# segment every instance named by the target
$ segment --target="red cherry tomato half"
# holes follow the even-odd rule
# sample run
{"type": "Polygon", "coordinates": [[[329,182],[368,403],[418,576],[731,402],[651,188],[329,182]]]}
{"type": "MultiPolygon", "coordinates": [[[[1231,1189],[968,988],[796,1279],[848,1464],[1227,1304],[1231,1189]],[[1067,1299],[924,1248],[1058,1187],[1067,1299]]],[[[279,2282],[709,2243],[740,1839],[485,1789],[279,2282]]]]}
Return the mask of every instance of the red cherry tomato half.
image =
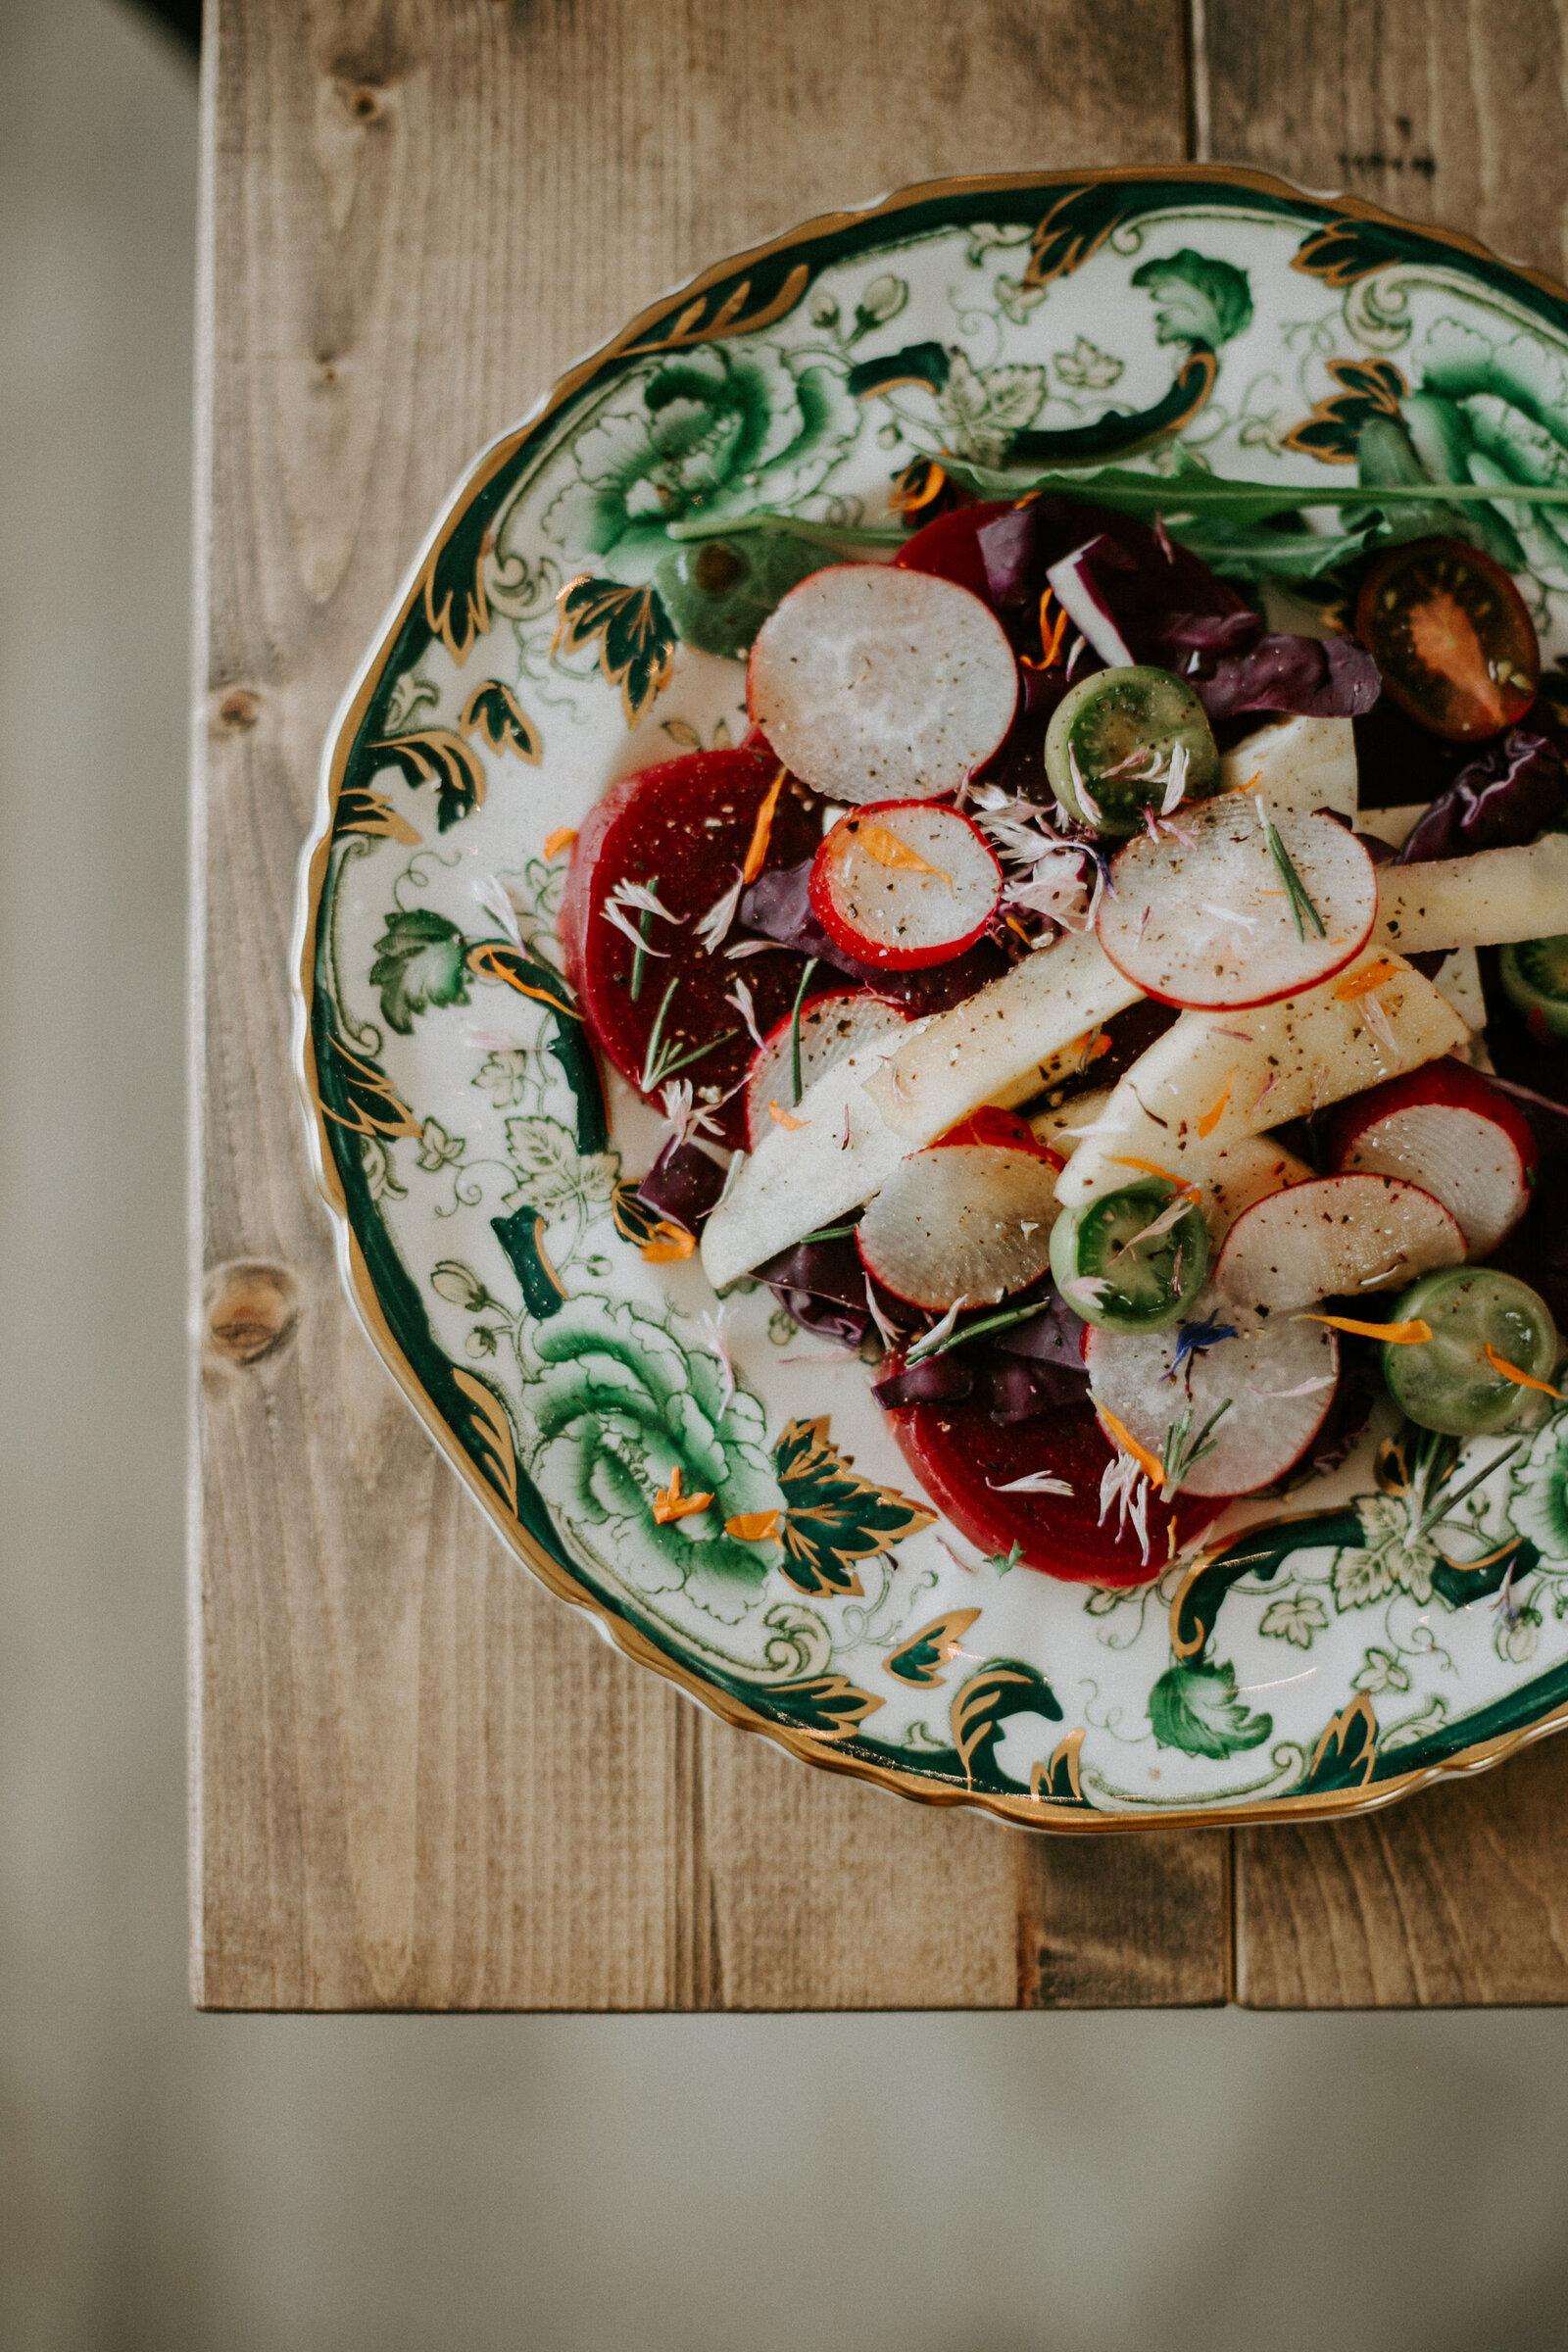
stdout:
{"type": "Polygon", "coordinates": [[[1393,548],[1367,574],[1357,603],[1356,632],[1378,662],[1387,694],[1411,716],[1444,739],[1466,742],[1493,735],[1520,720],[1538,694],[1541,662],[1537,635],[1528,610],[1510,576],[1494,561],[1462,541],[1433,537],[1393,548]]]}

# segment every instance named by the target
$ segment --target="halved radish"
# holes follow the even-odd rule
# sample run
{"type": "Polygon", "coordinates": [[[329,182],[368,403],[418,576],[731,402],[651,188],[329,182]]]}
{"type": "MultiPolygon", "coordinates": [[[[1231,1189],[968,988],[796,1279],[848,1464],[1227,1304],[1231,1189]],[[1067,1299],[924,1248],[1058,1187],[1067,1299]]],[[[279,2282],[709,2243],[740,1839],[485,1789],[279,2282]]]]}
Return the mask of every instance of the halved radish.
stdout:
{"type": "Polygon", "coordinates": [[[1239,1009],[1268,1004],[1321,984],[1354,958],[1371,935],[1378,909],[1377,871],[1363,844],[1327,812],[1263,814],[1269,806],[1243,792],[1183,809],[1174,824],[1135,838],[1113,858],[1112,889],[1102,896],[1096,930],[1108,959],[1146,993],[1171,1004],[1201,1010],[1239,1009]]]}
{"type": "Polygon", "coordinates": [[[972,1306],[994,1302],[1039,1278],[1050,1264],[1050,1233],[1055,1217],[1055,1170],[1039,1152],[983,1144],[930,1148],[904,1160],[872,1199],[856,1233],[862,1261],[880,1285],[908,1303],[943,1312],[961,1297],[972,1306]]]}
{"type": "Polygon", "coordinates": [[[814,858],[810,880],[810,906],[834,945],[860,964],[897,971],[920,968],[955,958],[978,940],[1002,897],[1003,877],[999,863],[980,831],[956,809],[919,801],[877,803],[843,816],[825,837],[814,858]]]}
{"type": "Polygon", "coordinates": [[[1247,1331],[1187,1354],[1180,1371],[1175,1371],[1181,1328],[1130,1337],[1090,1328],[1084,1353],[1096,1399],[1152,1454],[1164,1461],[1169,1446],[1174,1467],[1182,1446],[1194,1446],[1212,1415],[1225,1408],[1210,1430],[1212,1446],[1179,1479],[1183,1495],[1215,1498],[1250,1493],[1283,1478],[1310,1448],[1330,1411],[1338,1380],[1339,1352],[1334,1330],[1317,1323],[1285,1321],[1247,1331]]]}
{"type": "Polygon", "coordinates": [[[927,798],[953,791],[1003,743],[1018,699],[1013,652],[1001,625],[976,595],[933,574],[879,564],[841,564],[816,572],[789,593],[759,631],[747,673],[749,713],[790,768],[835,799],[861,804],[893,797],[927,798]]]}
{"type": "Polygon", "coordinates": [[[1407,1179],[1435,1197],[1458,1220],[1471,1257],[1486,1257],[1526,1213],[1539,1162],[1538,1147],[1528,1120],[1514,1102],[1466,1064],[1447,1058],[1356,1096],[1339,1107],[1330,1127],[1332,1162],[1338,1172],[1376,1172],[1407,1179]]]}
{"type": "Polygon", "coordinates": [[[1448,1209],[1422,1188],[1390,1175],[1343,1174],[1319,1178],[1265,1196],[1240,1216],[1226,1238],[1214,1270],[1214,1288],[1230,1305],[1271,1313],[1306,1308],[1324,1298],[1400,1287],[1429,1269],[1462,1262],[1466,1253],[1462,1230],[1448,1209]]]}
{"type": "Polygon", "coordinates": [[[1146,1502],[1147,1544],[1122,1518],[1114,1502],[1102,1503],[1102,1486],[1116,1457],[1090,1405],[1071,1405],[1043,1418],[1000,1425],[981,1405],[952,1401],[900,1407],[887,1412],[889,1426],[916,1481],[957,1533],[983,1552],[1069,1582],[1123,1588],[1146,1584],[1161,1573],[1176,1549],[1198,1538],[1216,1515],[1216,1503],[1182,1494],[1169,1507],[1151,1495],[1146,1502]]]}
{"type": "Polygon", "coordinates": [[[1242,1214],[1258,1200],[1294,1185],[1314,1180],[1314,1171],[1307,1163],[1266,1135],[1241,1136],[1216,1152],[1197,1176],[1202,1191],[1202,1207],[1214,1251],[1242,1214]]]}
{"type": "Polygon", "coordinates": [[[755,1151],[775,1120],[770,1103],[787,1116],[797,1113],[806,1089],[833,1063],[874,1039],[906,1026],[906,1016],[899,1005],[869,991],[829,991],[808,999],[800,1010],[800,1093],[796,1093],[793,1009],[777,1022],[755,1056],[744,1094],[749,1149],[755,1151]]]}

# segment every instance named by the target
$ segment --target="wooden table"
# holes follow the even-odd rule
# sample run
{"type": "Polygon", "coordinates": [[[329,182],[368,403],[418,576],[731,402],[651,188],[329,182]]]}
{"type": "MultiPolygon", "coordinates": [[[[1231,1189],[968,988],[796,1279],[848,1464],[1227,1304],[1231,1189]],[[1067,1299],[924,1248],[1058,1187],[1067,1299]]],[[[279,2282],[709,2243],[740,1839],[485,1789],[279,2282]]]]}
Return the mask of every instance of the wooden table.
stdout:
{"type": "Polygon", "coordinates": [[[1345,1826],[1050,1839],[889,1798],[721,1726],[616,1654],[515,1566],[415,1424],[342,1300],[290,1076],[288,972],[295,868],[331,710],[431,517],[466,458],[651,295],[700,266],[812,213],[950,172],[1218,158],[1246,163],[1475,231],[1508,256],[1563,271],[1565,0],[215,0],[205,55],[197,751],[200,1484],[192,1580],[194,1997],[211,2008],[626,2009],[1243,2004],[1263,2008],[1563,2001],[1568,1981],[1568,1740],[1547,1741],[1491,1775],[1345,1826]]]}

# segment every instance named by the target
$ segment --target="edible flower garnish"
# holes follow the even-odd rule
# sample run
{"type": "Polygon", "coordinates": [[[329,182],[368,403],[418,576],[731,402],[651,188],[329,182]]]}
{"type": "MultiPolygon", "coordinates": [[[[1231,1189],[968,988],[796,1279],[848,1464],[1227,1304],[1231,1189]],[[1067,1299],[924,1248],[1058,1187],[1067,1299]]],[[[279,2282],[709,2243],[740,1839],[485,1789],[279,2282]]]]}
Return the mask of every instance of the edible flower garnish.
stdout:
{"type": "Polygon", "coordinates": [[[695,936],[708,954],[714,955],[723,942],[734,919],[746,882],[744,871],[740,871],[731,885],[718,897],[697,924],[695,936]]]}
{"type": "Polygon", "coordinates": [[[877,823],[862,823],[856,827],[856,843],[877,863],[891,870],[930,874],[944,881],[952,889],[951,877],[942,869],[932,864],[903,841],[889,828],[877,823]]]}
{"type": "Polygon", "coordinates": [[[1227,1075],[1218,1097],[1198,1119],[1198,1132],[1200,1138],[1206,1140],[1218,1125],[1227,1105],[1236,1074],[1233,1068],[1227,1075]]]}
{"type": "Polygon", "coordinates": [[[1167,1381],[1174,1381],[1190,1358],[1238,1336],[1237,1327],[1213,1318],[1181,1323],[1178,1329],[1176,1349],[1170,1368],[1162,1378],[1167,1381]]]}
{"type": "Polygon", "coordinates": [[[1097,1415],[1117,1446],[1137,1463],[1142,1472],[1152,1484],[1162,1481],[1164,1473],[1161,1461],[1136,1439],[1117,1416],[1098,1400],[1095,1400],[1097,1415]]]}
{"type": "Polygon", "coordinates": [[[1330,1314],[1303,1313],[1293,1319],[1314,1321],[1354,1336],[1364,1337],[1394,1345],[1424,1345],[1432,1340],[1432,1327],[1422,1318],[1399,1322],[1379,1323],[1330,1314]]]}
{"type": "Polygon", "coordinates": [[[742,870],[742,882],[748,885],[755,881],[761,872],[768,850],[774,813],[787,770],[782,765],[759,808],[742,870]]]}
{"type": "Polygon", "coordinates": [[[995,1482],[988,1479],[986,1483],[995,1492],[1004,1494],[1048,1494],[1071,1497],[1075,1491],[1070,1483],[1046,1472],[1032,1472],[1006,1482],[995,1482]]]}
{"type": "Polygon", "coordinates": [[[560,827],[551,832],[546,838],[543,847],[543,855],[546,860],[552,860],[564,850],[567,849],[577,840],[577,829],[569,827],[560,827]]]}
{"type": "Polygon", "coordinates": [[[755,1004],[750,986],[738,976],[734,986],[723,1000],[741,1013],[748,1032],[760,1052],[764,1049],[765,1041],[760,1032],[756,1017],[755,1004]]]}
{"type": "Polygon", "coordinates": [[[1378,959],[1361,971],[1349,975],[1336,984],[1335,995],[1339,1000],[1348,1002],[1366,995],[1399,975],[1402,966],[1385,957],[1378,959]]]}
{"type": "Polygon", "coordinates": [[[688,1495],[681,1493],[681,1472],[678,1463],[671,1470],[668,1488],[656,1492],[653,1507],[654,1520],[660,1524],[666,1524],[708,1509],[713,1499],[711,1492],[688,1495]]]}
{"type": "MultiPolygon", "coordinates": [[[[1157,1163],[1139,1157],[1123,1155],[1112,1155],[1112,1164],[1130,1167],[1140,1172],[1157,1177],[1174,1186],[1176,1190],[1194,1200],[1200,1199],[1200,1188],[1195,1183],[1175,1175],[1157,1163]]],[[[1089,1133],[1087,1128],[1080,1133],[1089,1133]]]]}
{"type": "Polygon", "coordinates": [[[742,1542],[757,1543],[778,1540],[781,1514],[778,1508],[760,1513],[735,1515],[725,1522],[725,1534],[742,1542]]]}
{"type": "MultiPolygon", "coordinates": [[[[1118,1507],[1118,1534],[1130,1525],[1138,1537],[1143,1560],[1147,1563],[1150,1557],[1148,1510],[1152,1483],[1137,1454],[1119,1448],[1102,1473],[1100,1494],[1099,1524],[1103,1525],[1112,1504],[1118,1507]]],[[[1154,1463],[1155,1475],[1159,1474],[1159,1465],[1154,1463]]]]}
{"type": "Polygon", "coordinates": [[[1491,1367],[1505,1380],[1519,1387],[1544,1395],[1560,1401],[1565,1399],[1563,1393],[1546,1382],[1528,1373],[1501,1356],[1489,1341],[1485,1346],[1484,1354],[1491,1367]]]}
{"type": "Polygon", "coordinates": [[[641,1245],[640,1254],[648,1263],[674,1262],[692,1257],[696,1249],[695,1237],[684,1228],[667,1219],[661,1219],[654,1227],[652,1237],[641,1245]]]}
{"type": "Polygon", "coordinates": [[[775,1100],[769,1100],[767,1106],[768,1115],[776,1124],[787,1131],[796,1131],[808,1126],[812,1123],[801,1119],[783,1110],[775,1100]]]}

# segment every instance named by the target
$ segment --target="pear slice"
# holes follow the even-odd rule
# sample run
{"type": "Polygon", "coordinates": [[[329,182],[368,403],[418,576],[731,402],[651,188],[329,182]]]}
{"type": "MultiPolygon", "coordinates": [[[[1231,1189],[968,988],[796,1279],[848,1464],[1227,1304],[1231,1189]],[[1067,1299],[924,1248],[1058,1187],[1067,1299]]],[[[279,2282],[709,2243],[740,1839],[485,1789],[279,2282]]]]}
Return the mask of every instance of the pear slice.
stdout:
{"type": "Polygon", "coordinates": [[[1120,1080],[1093,1137],[1084,1137],[1058,1180],[1058,1199],[1065,1207],[1088,1201],[1152,1171],[1200,1186],[1216,1156],[1239,1137],[1261,1132],[1434,1059],[1467,1043],[1466,1026],[1438,989],[1388,950],[1364,950],[1345,972],[1308,993],[1243,1013],[1184,1012],[1120,1080]]]}
{"type": "Polygon", "coordinates": [[[1379,912],[1373,940],[1403,955],[1498,945],[1555,935],[1568,928],[1568,835],[1546,834],[1531,845],[1475,852],[1468,856],[1381,868],[1379,875],[1379,912]]]}
{"type": "Polygon", "coordinates": [[[1220,792],[1250,788],[1261,792],[1274,811],[1306,814],[1324,808],[1353,822],[1358,810],[1358,777],[1352,723],[1348,717],[1288,716],[1260,727],[1221,757],[1220,792]]]}

